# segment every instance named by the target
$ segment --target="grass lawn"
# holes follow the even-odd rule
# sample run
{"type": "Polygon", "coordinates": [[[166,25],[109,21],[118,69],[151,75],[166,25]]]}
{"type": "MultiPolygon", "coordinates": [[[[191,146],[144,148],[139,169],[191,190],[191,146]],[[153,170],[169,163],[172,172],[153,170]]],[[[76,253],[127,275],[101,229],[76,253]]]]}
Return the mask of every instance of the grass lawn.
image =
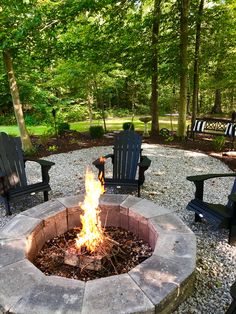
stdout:
{"type": "MultiPolygon", "coordinates": [[[[107,118],[106,123],[107,131],[122,130],[122,126],[124,122],[129,122],[132,120],[128,117],[121,118],[107,118]]],[[[89,121],[82,121],[70,123],[70,129],[75,130],[81,132],[87,132],[89,129],[89,121]]],[[[28,126],[27,128],[30,134],[35,135],[42,135],[48,131],[49,127],[45,126],[28,126]]],[[[2,125],[0,128],[0,132],[5,132],[11,135],[18,136],[19,132],[17,125],[11,126],[6,126],[2,125]]],[[[170,117],[161,116],[159,120],[160,124],[160,128],[167,128],[171,131],[171,124],[170,117]]],[[[138,117],[134,118],[133,122],[135,126],[135,130],[139,131],[143,131],[144,127],[144,123],[140,122],[138,117]]],[[[173,116],[172,121],[172,125],[174,131],[177,127],[177,118],[173,116]]],[[[103,121],[101,120],[93,120],[93,125],[103,125],[103,121]]],[[[151,122],[148,122],[148,128],[150,131],[151,122]]]]}

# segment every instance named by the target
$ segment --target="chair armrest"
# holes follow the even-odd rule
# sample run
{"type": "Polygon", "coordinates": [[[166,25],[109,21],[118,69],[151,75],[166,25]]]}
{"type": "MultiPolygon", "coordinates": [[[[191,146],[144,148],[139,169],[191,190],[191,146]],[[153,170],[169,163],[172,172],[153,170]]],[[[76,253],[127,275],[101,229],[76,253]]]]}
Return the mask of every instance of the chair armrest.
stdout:
{"type": "Polygon", "coordinates": [[[146,171],[149,167],[151,163],[151,160],[146,156],[141,156],[140,160],[139,167],[143,167],[147,169],[145,169],[146,171]]]}
{"type": "Polygon", "coordinates": [[[139,169],[139,178],[138,180],[140,185],[144,184],[145,178],[144,172],[150,167],[151,161],[147,156],[141,156],[140,161],[139,165],[138,163],[139,169]]]}
{"type": "Polygon", "coordinates": [[[204,181],[209,179],[223,177],[236,177],[236,173],[228,173],[224,174],[209,174],[192,176],[188,176],[186,179],[194,183],[196,188],[195,194],[195,198],[200,199],[198,200],[203,200],[204,185],[204,181]]]}
{"type": "Polygon", "coordinates": [[[97,159],[94,161],[93,160],[93,165],[97,168],[99,169],[100,165],[104,165],[106,161],[106,159],[111,158],[113,159],[114,158],[114,154],[109,154],[102,156],[97,159]]]}
{"type": "Polygon", "coordinates": [[[221,177],[232,177],[236,176],[236,173],[229,173],[225,174],[208,174],[202,175],[190,176],[186,177],[187,180],[195,182],[199,181],[203,181],[214,178],[221,177]]]}
{"type": "Polygon", "coordinates": [[[24,162],[28,161],[37,162],[41,167],[42,181],[46,183],[49,183],[50,178],[49,175],[49,171],[52,166],[56,164],[55,163],[47,160],[41,159],[35,159],[26,157],[25,159],[24,157],[24,162]]]}
{"type": "Polygon", "coordinates": [[[54,165],[55,165],[55,163],[47,160],[41,159],[37,159],[25,157],[24,158],[25,163],[27,161],[37,162],[38,163],[42,166],[50,166],[50,167],[54,165]]]}
{"type": "Polygon", "coordinates": [[[113,162],[114,156],[114,154],[109,154],[102,156],[97,159],[92,163],[99,171],[98,175],[98,179],[101,181],[103,181],[105,176],[105,165],[106,159],[111,158],[112,158],[112,162],[113,162]]]}

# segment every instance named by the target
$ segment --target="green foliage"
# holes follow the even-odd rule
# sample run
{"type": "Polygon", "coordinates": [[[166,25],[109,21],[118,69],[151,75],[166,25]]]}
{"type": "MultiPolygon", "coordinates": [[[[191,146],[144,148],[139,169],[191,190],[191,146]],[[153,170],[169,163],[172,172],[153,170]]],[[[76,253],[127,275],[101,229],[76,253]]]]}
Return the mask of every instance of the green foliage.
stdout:
{"type": "Polygon", "coordinates": [[[65,122],[61,122],[57,123],[57,131],[59,135],[63,134],[66,131],[70,130],[70,126],[69,123],[65,122]]]}
{"type": "Polygon", "coordinates": [[[47,150],[51,152],[55,152],[59,149],[58,148],[56,145],[53,145],[49,146],[47,150]]]}
{"type": "Polygon", "coordinates": [[[12,125],[16,124],[16,119],[14,115],[12,114],[9,114],[5,115],[0,115],[0,125],[12,125]]]}
{"type": "Polygon", "coordinates": [[[98,138],[102,138],[104,134],[104,130],[102,126],[90,126],[89,130],[91,138],[94,139],[98,138]]]}
{"type": "Polygon", "coordinates": [[[40,136],[39,137],[37,144],[40,145],[46,146],[51,136],[52,135],[46,132],[44,133],[40,136]]]}
{"type": "Polygon", "coordinates": [[[31,150],[24,151],[24,155],[27,157],[34,156],[37,152],[37,147],[35,146],[33,146],[31,150]]]}
{"type": "Polygon", "coordinates": [[[25,117],[25,122],[27,126],[39,125],[39,124],[41,121],[36,118],[38,117],[34,117],[36,116],[26,114],[25,117]]]}
{"type": "Polygon", "coordinates": [[[212,142],[213,146],[213,147],[216,151],[220,151],[224,148],[226,140],[224,136],[218,136],[214,137],[214,138],[212,142]]]}
{"type": "Polygon", "coordinates": [[[135,129],[134,124],[135,123],[129,122],[124,122],[122,126],[123,130],[134,130],[135,129]]]}

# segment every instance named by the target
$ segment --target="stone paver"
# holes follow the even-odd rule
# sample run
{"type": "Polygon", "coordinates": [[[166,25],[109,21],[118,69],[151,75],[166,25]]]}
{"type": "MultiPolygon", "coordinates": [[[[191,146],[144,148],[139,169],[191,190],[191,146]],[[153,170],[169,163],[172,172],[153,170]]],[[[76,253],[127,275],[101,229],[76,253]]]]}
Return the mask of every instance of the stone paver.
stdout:
{"type": "MultiPolygon", "coordinates": [[[[172,310],[175,309],[177,302],[181,295],[181,284],[189,278],[193,284],[191,276],[195,268],[195,262],[190,258],[174,257],[176,258],[165,258],[161,256],[152,256],[141,264],[137,266],[129,272],[130,277],[131,276],[141,289],[156,306],[157,313],[161,313],[161,311],[165,311],[162,313],[172,313],[167,311],[167,306],[168,308],[170,302],[173,306],[172,310]],[[175,298],[177,300],[174,302],[175,298]]],[[[191,290],[192,289],[188,289],[190,294],[191,290]]],[[[186,297],[186,292],[183,296],[186,297]]]]}
{"type": "Polygon", "coordinates": [[[25,239],[17,239],[13,240],[0,240],[0,268],[19,261],[24,259],[25,257],[26,243],[25,239]]]}
{"type": "Polygon", "coordinates": [[[108,314],[112,313],[153,314],[171,314],[176,307],[191,291],[194,275],[196,256],[196,240],[194,234],[180,219],[167,209],[146,200],[132,196],[106,194],[100,198],[101,219],[107,219],[108,224],[128,228],[141,238],[149,242],[154,251],[152,256],[136,267],[127,274],[118,275],[85,282],[53,276],[47,277],[31,263],[38,251],[46,240],[80,224],[81,209],[79,203],[84,200],[82,195],[72,196],[48,202],[30,209],[16,216],[0,231],[0,313],[6,313],[9,309],[12,314],[50,314],[55,313],[108,314]]]}
{"type": "Polygon", "coordinates": [[[25,295],[29,292],[36,282],[39,283],[46,276],[42,272],[35,267],[29,260],[25,259],[24,260],[11,264],[0,269],[0,309],[7,311],[11,308],[25,295]]]}
{"type": "Polygon", "coordinates": [[[21,299],[17,303],[11,310],[13,313],[24,314],[28,313],[33,314],[50,314],[61,313],[80,314],[82,310],[83,297],[84,293],[85,283],[77,280],[69,279],[64,278],[55,276],[51,276],[46,278],[45,280],[33,286],[29,292],[21,299]]]}
{"type": "Polygon", "coordinates": [[[128,274],[123,274],[118,276],[113,276],[96,280],[89,281],[86,285],[84,298],[83,305],[82,314],[109,314],[134,313],[138,313],[155,314],[155,307],[129,276],[128,274]]]}

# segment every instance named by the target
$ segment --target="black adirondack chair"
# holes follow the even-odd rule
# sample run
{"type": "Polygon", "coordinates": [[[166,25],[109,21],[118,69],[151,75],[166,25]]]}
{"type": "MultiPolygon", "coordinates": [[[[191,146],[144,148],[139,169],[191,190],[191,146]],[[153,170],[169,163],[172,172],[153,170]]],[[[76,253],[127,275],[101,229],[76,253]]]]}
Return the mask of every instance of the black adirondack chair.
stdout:
{"type": "Polygon", "coordinates": [[[228,309],[225,314],[235,314],[236,312],[236,282],[231,286],[230,291],[230,292],[232,299],[232,301],[228,309]]]}
{"type": "Polygon", "coordinates": [[[105,190],[108,187],[113,187],[113,189],[122,189],[122,193],[124,192],[130,192],[130,190],[137,190],[139,198],[140,196],[140,188],[145,180],[144,172],[150,167],[151,161],[147,156],[142,156],[141,143],[142,145],[142,137],[138,134],[131,130],[126,130],[121,132],[116,136],[114,145],[113,150],[113,154],[109,154],[97,159],[93,163],[98,170],[99,170],[98,177],[105,186],[105,190]],[[107,158],[111,158],[113,166],[113,173],[112,178],[107,178],[105,172],[105,163],[107,158]]]}
{"type": "Polygon", "coordinates": [[[30,159],[24,158],[23,153],[21,147],[21,141],[17,138],[12,137],[1,131],[0,136],[0,199],[4,202],[6,209],[6,214],[9,215],[11,214],[10,205],[10,201],[21,197],[28,194],[39,192],[43,192],[44,196],[44,201],[48,201],[48,193],[51,189],[49,183],[49,171],[51,167],[55,163],[48,161],[39,159],[39,160],[30,159]],[[35,161],[41,165],[42,181],[37,183],[32,184],[28,184],[27,181],[25,169],[25,162],[28,160],[35,161]]]}
{"type": "Polygon", "coordinates": [[[229,229],[229,235],[228,242],[232,245],[236,245],[236,180],[235,178],[231,192],[228,197],[228,202],[226,205],[220,204],[215,204],[204,202],[203,198],[204,192],[204,183],[206,180],[221,177],[236,177],[236,173],[230,173],[226,174],[210,174],[193,176],[187,177],[187,180],[192,181],[195,185],[196,189],[195,194],[195,198],[188,203],[187,209],[195,212],[195,222],[201,222],[203,217],[204,218],[219,227],[224,227],[229,229]]]}

